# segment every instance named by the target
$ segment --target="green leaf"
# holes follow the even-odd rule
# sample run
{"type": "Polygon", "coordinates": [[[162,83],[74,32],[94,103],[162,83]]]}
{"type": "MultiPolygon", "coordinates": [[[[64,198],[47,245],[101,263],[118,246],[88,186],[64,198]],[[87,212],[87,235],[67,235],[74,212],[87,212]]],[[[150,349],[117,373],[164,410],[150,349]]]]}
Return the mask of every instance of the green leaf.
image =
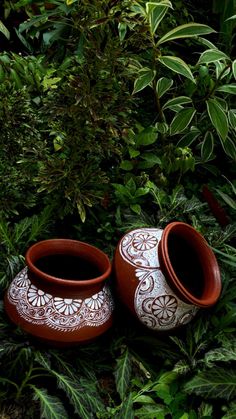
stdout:
{"type": "Polygon", "coordinates": [[[223,85],[217,88],[216,91],[224,92],[227,93],[236,95],[236,83],[232,83],[232,84],[223,85]]]}
{"type": "MultiPolygon", "coordinates": [[[[236,361],[236,340],[232,340],[231,342],[226,342],[222,347],[214,349],[210,351],[205,354],[204,361],[209,368],[214,367],[215,362],[225,362],[236,361]]],[[[235,210],[236,208],[236,200],[235,202],[235,210]]]]}
{"type": "Polygon", "coordinates": [[[201,54],[199,60],[198,59],[198,64],[209,63],[221,60],[229,60],[229,58],[226,54],[221,51],[217,49],[208,49],[201,54]]]}
{"type": "Polygon", "coordinates": [[[218,134],[222,139],[224,141],[226,140],[228,133],[228,122],[226,114],[216,99],[209,99],[206,101],[208,114],[212,123],[216,130],[218,134]]]}
{"type": "Polygon", "coordinates": [[[130,207],[132,211],[136,214],[140,215],[141,214],[141,210],[142,210],[140,205],[138,204],[131,204],[130,207]]]}
{"type": "Polygon", "coordinates": [[[131,360],[128,348],[125,348],[124,352],[122,354],[117,360],[117,364],[115,370],[115,377],[116,387],[122,401],[124,399],[128,389],[130,383],[131,375],[131,360]]]}
{"type": "Polygon", "coordinates": [[[232,110],[234,109],[230,110],[229,110],[228,114],[228,118],[229,122],[233,129],[236,129],[236,109],[232,110]]]}
{"type": "Polygon", "coordinates": [[[234,401],[231,403],[230,403],[229,407],[225,408],[224,407],[224,412],[226,409],[226,413],[223,417],[222,415],[222,419],[235,419],[236,417],[236,402],[234,401]]]}
{"type": "Polygon", "coordinates": [[[168,7],[172,7],[171,2],[169,1],[164,1],[166,0],[157,3],[153,2],[150,2],[146,3],[146,10],[151,30],[152,35],[155,34],[157,28],[164,17],[168,9],[168,7]]]}
{"type": "Polygon", "coordinates": [[[234,20],[236,19],[236,14],[234,15],[233,15],[226,19],[225,21],[229,21],[234,20]]]}
{"type": "Polygon", "coordinates": [[[232,70],[234,78],[236,79],[236,58],[232,63],[232,70]]]}
{"type": "Polygon", "coordinates": [[[203,24],[195,23],[189,23],[178,26],[167,33],[157,42],[157,46],[164,43],[165,42],[175,40],[173,39],[186,38],[193,37],[207,34],[211,33],[216,32],[215,30],[208,26],[203,24]]]}
{"type": "Polygon", "coordinates": [[[175,72],[182,75],[187,78],[191,80],[194,84],[195,82],[195,80],[191,71],[186,63],[181,59],[177,57],[171,56],[163,56],[158,58],[158,61],[165,66],[175,72]]]}
{"type": "Polygon", "coordinates": [[[160,98],[168,91],[173,84],[173,80],[163,77],[162,76],[157,82],[156,90],[159,97],[160,98]]]}
{"type": "Polygon", "coordinates": [[[232,138],[227,138],[224,142],[222,139],[221,144],[226,154],[231,157],[235,162],[236,160],[236,146],[235,142],[230,139],[232,138]]]}
{"type": "Polygon", "coordinates": [[[149,152],[151,153],[146,152],[148,153],[142,153],[141,158],[147,162],[151,164],[152,165],[148,167],[152,167],[156,165],[161,165],[161,161],[160,158],[153,153],[149,152]]]}
{"type": "Polygon", "coordinates": [[[137,78],[134,83],[134,89],[132,94],[134,94],[142,90],[146,87],[151,83],[155,76],[155,72],[152,70],[148,68],[143,68],[139,70],[139,74],[137,78]]]}
{"type": "Polygon", "coordinates": [[[229,400],[236,396],[236,371],[232,370],[227,370],[226,368],[218,367],[213,369],[201,372],[191,380],[185,385],[185,390],[189,393],[193,393],[202,396],[206,398],[223,398],[229,400]]]}
{"type": "Polygon", "coordinates": [[[121,408],[119,412],[115,417],[114,419],[133,419],[135,418],[134,414],[133,405],[133,397],[131,392],[129,395],[129,396],[124,399],[122,403],[121,408]]]}
{"type": "Polygon", "coordinates": [[[204,137],[203,141],[201,145],[201,157],[204,162],[207,162],[211,157],[213,153],[214,145],[214,139],[213,135],[211,131],[207,131],[204,137]]]}
{"type": "Polygon", "coordinates": [[[139,133],[135,136],[135,142],[137,146],[147,146],[152,144],[155,143],[158,137],[158,132],[156,128],[151,126],[144,129],[139,133]]]}
{"type": "Polygon", "coordinates": [[[120,165],[120,168],[126,171],[129,171],[133,169],[133,163],[131,161],[127,160],[123,160],[120,165]]]}
{"type": "Polygon", "coordinates": [[[164,419],[168,416],[165,415],[171,414],[170,413],[169,409],[165,406],[160,404],[154,404],[156,405],[151,404],[147,405],[148,404],[144,405],[139,409],[136,409],[135,412],[135,417],[139,419],[164,419]]]}
{"type": "Polygon", "coordinates": [[[64,419],[68,418],[68,414],[67,414],[63,405],[61,401],[58,397],[49,395],[46,389],[42,389],[37,387],[33,385],[30,385],[34,392],[34,395],[33,400],[39,401],[40,403],[40,418],[51,419],[64,419]]]}
{"type": "Polygon", "coordinates": [[[4,35],[9,41],[10,37],[10,33],[8,29],[6,27],[0,19],[0,32],[4,34],[4,35]]]}
{"type": "MultiPolygon", "coordinates": [[[[220,196],[224,201],[228,205],[233,209],[236,210],[236,199],[233,199],[227,194],[218,189],[217,190],[217,191],[220,196]]],[[[236,345],[235,347],[235,356],[236,354],[236,345]]]]}
{"type": "Polygon", "coordinates": [[[162,134],[166,134],[167,133],[169,128],[167,123],[163,122],[157,122],[155,125],[156,128],[158,132],[162,134]]]}
{"type": "Polygon", "coordinates": [[[188,126],[191,122],[196,112],[197,111],[193,108],[188,108],[190,109],[184,109],[182,110],[178,113],[176,115],[172,121],[170,127],[170,135],[173,135],[178,134],[184,131],[188,126]]]}
{"type": "Polygon", "coordinates": [[[201,134],[200,130],[199,130],[195,127],[192,129],[179,140],[177,144],[177,147],[181,147],[181,148],[185,147],[189,147],[200,135],[201,134]]]}
{"type": "Polygon", "coordinates": [[[130,192],[131,196],[134,196],[136,192],[136,184],[133,178],[131,177],[127,182],[125,186],[128,191],[130,192]]]}
{"type": "Polygon", "coordinates": [[[164,104],[162,108],[163,110],[166,109],[171,108],[173,106],[177,105],[181,105],[185,104],[192,103],[192,99],[186,96],[180,96],[169,100],[164,104]]]}

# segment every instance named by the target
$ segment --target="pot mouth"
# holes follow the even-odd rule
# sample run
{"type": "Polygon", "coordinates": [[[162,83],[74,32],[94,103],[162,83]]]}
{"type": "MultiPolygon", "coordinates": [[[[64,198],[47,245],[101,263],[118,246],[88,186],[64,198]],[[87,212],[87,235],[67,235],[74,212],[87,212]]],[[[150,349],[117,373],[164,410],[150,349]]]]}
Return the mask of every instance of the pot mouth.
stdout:
{"type": "Polygon", "coordinates": [[[174,287],[177,292],[188,302],[200,307],[209,307],[215,304],[219,298],[221,291],[221,279],[219,267],[215,255],[202,235],[189,225],[182,222],[172,222],[164,230],[159,246],[160,260],[163,269],[168,279],[174,287]]]}
{"type": "MultiPolygon", "coordinates": [[[[38,242],[37,242],[28,249],[25,256],[26,263],[31,273],[52,284],[74,287],[90,285],[95,285],[104,281],[111,273],[111,263],[107,255],[101,250],[96,247],[84,242],[68,239],[50,239],[38,242]],[[78,274],[78,279],[75,273],[72,280],[69,274],[68,277],[56,275],[49,271],[47,273],[47,268],[42,268],[41,262],[44,261],[46,266],[47,261],[54,259],[58,261],[59,268],[63,263],[63,259],[68,258],[67,265],[73,258],[75,263],[80,260],[86,265],[95,267],[93,271],[94,275],[92,278],[81,279],[79,273],[78,274]]],[[[78,272],[80,268],[78,262],[78,272]]]]}

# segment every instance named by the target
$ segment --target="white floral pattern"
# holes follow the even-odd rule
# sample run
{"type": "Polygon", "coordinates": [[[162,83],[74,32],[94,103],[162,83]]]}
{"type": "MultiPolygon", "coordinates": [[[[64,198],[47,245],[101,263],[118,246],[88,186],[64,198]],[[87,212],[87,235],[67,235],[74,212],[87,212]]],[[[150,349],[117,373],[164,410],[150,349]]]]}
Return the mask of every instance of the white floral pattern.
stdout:
{"type": "Polygon", "coordinates": [[[80,299],[64,299],[59,297],[55,297],[54,300],[54,305],[57,311],[65,315],[71,315],[75,313],[77,313],[81,306],[82,302],[82,300],[80,299]]]}
{"type": "Polygon", "coordinates": [[[133,240],[133,247],[138,250],[144,251],[149,250],[153,248],[157,245],[157,241],[156,237],[152,236],[148,233],[142,233],[140,234],[136,234],[133,240]]]}
{"type": "Polygon", "coordinates": [[[85,299],[85,303],[89,308],[93,310],[97,310],[101,308],[104,302],[104,296],[102,292],[100,292],[94,295],[90,298],[85,299]]]}
{"type": "Polygon", "coordinates": [[[27,322],[35,324],[40,324],[53,329],[64,332],[73,332],[84,327],[97,327],[109,321],[112,315],[114,305],[110,290],[105,284],[102,290],[88,298],[84,299],[76,298],[62,298],[58,296],[53,296],[39,289],[32,283],[28,277],[28,269],[24,268],[15,278],[12,282],[8,290],[8,301],[15,306],[18,312],[27,322]]]}
{"type": "Polygon", "coordinates": [[[44,306],[49,302],[52,297],[52,296],[37,288],[36,287],[35,285],[31,285],[29,288],[27,295],[29,303],[33,306],[35,307],[39,307],[44,306]]]}
{"type": "Polygon", "coordinates": [[[160,319],[164,319],[165,320],[172,317],[176,311],[177,309],[177,302],[176,298],[170,295],[164,295],[156,298],[153,302],[152,306],[153,312],[156,317],[160,319]]]}

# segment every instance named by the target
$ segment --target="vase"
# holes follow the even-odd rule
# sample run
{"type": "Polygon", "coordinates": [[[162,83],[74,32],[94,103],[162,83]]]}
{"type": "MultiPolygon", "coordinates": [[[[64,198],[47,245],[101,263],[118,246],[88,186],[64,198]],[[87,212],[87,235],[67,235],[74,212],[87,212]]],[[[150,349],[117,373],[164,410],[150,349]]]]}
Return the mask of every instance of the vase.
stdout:
{"type": "Polygon", "coordinates": [[[152,330],[163,331],[174,329],[191,321],[200,308],[207,308],[215,304],[220,297],[221,289],[221,277],[216,257],[204,238],[190,225],[180,222],[172,222],[163,229],[155,228],[141,228],[133,230],[124,235],[119,242],[116,249],[113,262],[117,293],[121,301],[140,322],[152,330]]]}
{"type": "Polygon", "coordinates": [[[39,242],[31,246],[26,253],[26,266],[12,281],[5,295],[5,309],[11,320],[25,331],[45,342],[58,346],[66,346],[88,342],[96,338],[108,330],[112,324],[113,310],[113,301],[107,281],[111,272],[111,264],[107,255],[99,249],[86,243],[74,240],[64,239],[52,239],[39,242]]]}

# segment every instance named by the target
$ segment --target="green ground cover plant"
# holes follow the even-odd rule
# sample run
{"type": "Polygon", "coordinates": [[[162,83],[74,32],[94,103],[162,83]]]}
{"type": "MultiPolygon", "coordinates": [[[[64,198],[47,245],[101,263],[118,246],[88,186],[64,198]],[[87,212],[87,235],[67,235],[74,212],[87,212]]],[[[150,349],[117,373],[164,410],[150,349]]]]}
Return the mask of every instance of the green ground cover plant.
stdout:
{"type": "Polygon", "coordinates": [[[1,251],[0,268],[0,418],[67,418],[207,419],[236,417],[236,282],[235,211],[236,111],[235,106],[236,80],[236,63],[233,44],[235,28],[235,2],[230,0],[222,15],[221,2],[200,2],[198,11],[193,1],[95,0],[52,0],[48,2],[24,1],[4,1],[0,31],[7,47],[0,51],[0,247],[1,251]],[[3,296],[11,280],[24,265],[24,255],[28,247],[38,240],[56,237],[68,237],[88,242],[101,248],[112,258],[116,244],[123,233],[133,228],[145,226],[164,227],[173,220],[188,222],[205,236],[218,257],[222,274],[223,288],[221,299],[213,309],[201,311],[189,325],[168,335],[157,335],[139,325],[117,300],[114,325],[108,333],[92,344],[72,349],[63,350],[48,348],[37,342],[10,323],[4,311],[3,296]],[[18,20],[13,32],[10,20],[16,16],[18,20]],[[17,49],[13,47],[12,38],[18,38],[17,49]]]}

